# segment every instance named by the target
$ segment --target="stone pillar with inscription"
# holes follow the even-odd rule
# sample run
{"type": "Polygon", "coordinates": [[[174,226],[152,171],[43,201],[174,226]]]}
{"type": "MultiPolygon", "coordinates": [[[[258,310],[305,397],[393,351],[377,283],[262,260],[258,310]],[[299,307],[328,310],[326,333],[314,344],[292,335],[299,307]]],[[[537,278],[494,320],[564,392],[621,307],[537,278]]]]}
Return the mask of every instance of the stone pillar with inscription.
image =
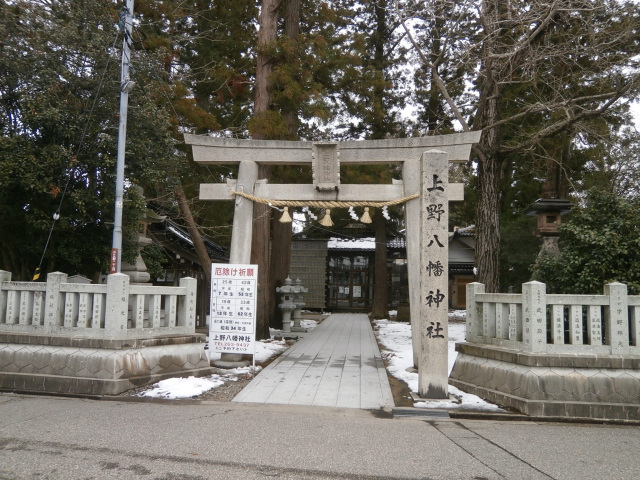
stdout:
{"type": "Polygon", "coordinates": [[[539,352],[544,351],[546,344],[546,285],[540,282],[532,281],[522,285],[523,330],[522,334],[524,351],[539,352]]]}
{"type": "Polygon", "coordinates": [[[128,305],[130,278],[128,275],[121,273],[112,274],[107,277],[107,284],[105,324],[104,329],[106,335],[116,337],[126,335],[128,318],[128,305]]]}
{"type": "Polygon", "coordinates": [[[420,398],[431,399],[448,399],[448,207],[448,168],[447,153],[436,150],[429,150],[422,155],[422,185],[420,202],[421,214],[421,237],[420,259],[421,297],[420,310],[421,326],[420,330],[421,340],[418,371],[420,398]]]}
{"type": "MultiPolygon", "coordinates": [[[[5,315],[5,323],[10,323],[6,319],[6,312],[9,301],[9,296],[7,291],[0,288],[0,319],[3,311],[5,315]]],[[[4,282],[11,282],[12,273],[4,270],[0,270],[0,286],[4,282]]]]}
{"type": "Polygon", "coordinates": [[[45,331],[48,333],[54,332],[57,326],[62,325],[64,308],[64,295],[60,291],[62,283],[66,283],[68,275],[60,272],[52,272],[47,275],[46,287],[45,318],[45,331]]]}

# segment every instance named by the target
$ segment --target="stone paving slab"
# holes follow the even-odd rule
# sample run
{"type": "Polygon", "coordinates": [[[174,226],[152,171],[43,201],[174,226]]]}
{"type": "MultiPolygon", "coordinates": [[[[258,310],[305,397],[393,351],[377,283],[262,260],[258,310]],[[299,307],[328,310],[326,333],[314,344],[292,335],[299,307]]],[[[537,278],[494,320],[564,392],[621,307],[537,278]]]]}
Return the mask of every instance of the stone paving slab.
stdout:
{"type": "Polygon", "coordinates": [[[321,406],[367,409],[395,406],[383,361],[367,314],[332,314],[257,375],[232,401],[237,402],[321,406]]]}

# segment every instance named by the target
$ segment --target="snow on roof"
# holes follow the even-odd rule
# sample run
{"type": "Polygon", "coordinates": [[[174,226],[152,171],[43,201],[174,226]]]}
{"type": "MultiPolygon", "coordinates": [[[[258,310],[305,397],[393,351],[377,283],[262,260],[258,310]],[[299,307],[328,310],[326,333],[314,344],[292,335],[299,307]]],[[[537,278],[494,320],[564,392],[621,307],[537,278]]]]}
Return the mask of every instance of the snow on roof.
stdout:
{"type": "MultiPolygon", "coordinates": [[[[375,237],[353,238],[341,238],[331,237],[328,241],[328,249],[331,250],[375,250],[375,237]]],[[[459,229],[454,232],[449,232],[448,235],[450,242],[457,237],[469,237],[473,238],[475,235],[474,226],[459,229]]],[[[402,249],[406,248],[406,239],[401,237],[389,239],[387,243],[387,247],[393,249],[402,249]]],[[[465,248],[474,248],[461,241],[459,241],[465,248]]]]}
{"type": "Polygon", "coordinates": [[[166,229],[171,232],[191,245],[193,245],[191,238],[186,235],[180,230],[177,228],[170,225],[166,229]]]}
{"type": "Polygon", "coordinates": [[[328,242],[328,250],[375,250],[375,240],[373,237],[369,237],[356,239],[346,239],[331,237],[328,242]]]}

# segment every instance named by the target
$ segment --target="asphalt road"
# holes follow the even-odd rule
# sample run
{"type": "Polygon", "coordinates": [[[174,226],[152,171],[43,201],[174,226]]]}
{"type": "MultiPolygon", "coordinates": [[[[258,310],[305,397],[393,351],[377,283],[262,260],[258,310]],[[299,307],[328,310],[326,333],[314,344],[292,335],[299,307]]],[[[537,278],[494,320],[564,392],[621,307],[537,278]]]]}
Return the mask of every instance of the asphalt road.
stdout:
{"type": "Polygon", "coordinates": [[[103,400],[0,394],[0,479],[266,479],[271,478],[284,479],[577,479],[637,479],[640,475],[640,428],[633,426],[617,426],[415,417],[393,418],[382,412],[347,409],[211,402],[103,400]]]}

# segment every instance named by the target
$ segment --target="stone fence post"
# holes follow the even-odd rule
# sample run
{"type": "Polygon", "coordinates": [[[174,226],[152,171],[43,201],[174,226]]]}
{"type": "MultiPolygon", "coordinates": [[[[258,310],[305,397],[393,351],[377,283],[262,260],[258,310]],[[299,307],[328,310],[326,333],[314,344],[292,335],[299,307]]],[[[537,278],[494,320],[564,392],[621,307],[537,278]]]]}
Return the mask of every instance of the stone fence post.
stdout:
{"type": "Polygon", "coordinates": [[[60,272],[52,272],[47,275],[46,288],[45,315],[44,325],[45,327],[45,332],[52,332],[58,327],[63,325],[64,303],[64,294],[60,293],[62,283],[66,283],[68,275],[60,272]]]}
{"type": "Polygon", "coordinates": [[[524,350],[532,352],[542,352],[546,350],[547,327],[546,320],[546,284],[535,281],[522,284],[523,291],[522,295],[523,313],[523,344],[524,350]]]}
{"type": "Polygon", "coordinates": [[[609,308],[605,310],[605,331],[608,338],[611,349],[611,354],[629,354],[629,342],[628,309],[627,285],[616,282],[605,284],[604,291],[605,296],[608,297],[609,308]]]}
{"type": "Polygon", "coordinates": [[[11,281],[12,273],[4,270],[0,270],[0,324],[5,322],[4,318],[6,314],[8,295],[7,291],[3,290],[1,287],[2,282],[6,282],[11,281]]]}
{"type": "Polygon", "coordinates": [[[195,333],[196,303],[197,281],[195,278],[188,277],[180,278],[179,286],[186,288],[186,294],[179,301],[177,316],[177,325],[180,326],[187,327],[190,333],[195,333]]]}
{"type": "Polygon", "coordinates": [[[478,341],[478,337],[482,335],[482,315],[481,304],[476,301],[476,295],[485,292],[485,285],[478,282],[473,282],[466,285],[466,307],[467,311],[466,320],[466,340],[472,342],[478,341]]]}
{"type": "Polygon", "coordinates": [[[120,273],[116,273],[107,276],[107,287],[105,317],[105,336],[125,336],[127,329],[129,290],[130,276],[120,273]]]}

